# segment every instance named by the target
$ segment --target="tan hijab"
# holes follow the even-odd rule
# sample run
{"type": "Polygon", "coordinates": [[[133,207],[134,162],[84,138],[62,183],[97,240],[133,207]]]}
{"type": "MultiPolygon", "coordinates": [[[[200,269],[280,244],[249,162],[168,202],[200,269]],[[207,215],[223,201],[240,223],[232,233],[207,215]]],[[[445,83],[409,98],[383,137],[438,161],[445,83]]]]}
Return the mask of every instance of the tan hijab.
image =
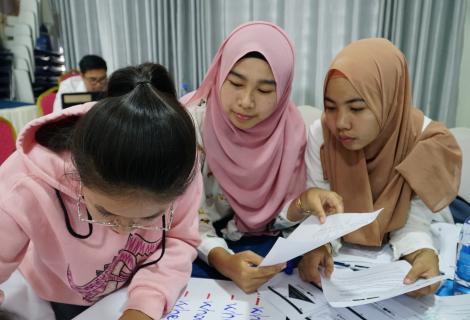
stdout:
{"type": "Polygon", "coordinates": [[[362,150],[356,151],[346,150],[327,128],[324,117],[322,117],[324,144],[321,149],[321,159],[325,178],[330,181],[331,189],[343,196],[345,212],[366,212],[381,208],[385,209],[374,222],[344,237],[344,241],[371,246],[381,245],[385,235],[404,226],[407,221],[411,198],[415,193],[432,212],[437,212],[449,204],[456,196],[460,182],[461,162],[461,152],[455,139],[445,126],[436,122],[431,122],[422,133],[423,116],[421,111],[411,106],[411,85],[406,61],[402,52],[386,39],[372,38],[353,42],[339,53],[331,65],[326,77],[324,91],[332,72],[338,71],[346,77],[374,114],[379,124],[380,132],[376,139],[362,150]]]}

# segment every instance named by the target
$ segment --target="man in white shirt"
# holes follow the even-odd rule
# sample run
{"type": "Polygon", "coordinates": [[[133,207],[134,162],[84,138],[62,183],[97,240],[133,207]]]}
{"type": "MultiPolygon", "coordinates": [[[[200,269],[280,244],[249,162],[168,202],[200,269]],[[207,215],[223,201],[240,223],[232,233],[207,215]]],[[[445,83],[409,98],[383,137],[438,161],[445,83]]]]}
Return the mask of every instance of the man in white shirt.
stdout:
{"type": "Polygon", "coordinates": [[[62,109],[62,93],[87,92],[97,92],[105,90],[107,78],[107,66],[104,59],[96,55],[86,55],[79,61],[80,75],[73,76],[61,82],[54,102],[53,112],[60,112],[62,109]]]}

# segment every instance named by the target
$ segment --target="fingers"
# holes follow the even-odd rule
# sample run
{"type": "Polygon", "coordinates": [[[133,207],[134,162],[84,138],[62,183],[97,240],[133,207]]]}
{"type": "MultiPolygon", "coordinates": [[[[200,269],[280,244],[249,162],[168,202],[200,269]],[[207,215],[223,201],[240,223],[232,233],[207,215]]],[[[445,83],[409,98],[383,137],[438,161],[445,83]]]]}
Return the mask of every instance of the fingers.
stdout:
{"type": "MultiPolygon", "coordinates": [[[[423,249],[409,255],[409,257],[412,263],[412,268],[404,279],[404,283],[407,284],[414,283],[417,279],[422,278],[429,278],[435,276],[439,274],[438,263],[438,258],[432,250],[423,249]]],[[[408,296],[415,297],[419,297],[431,294],[436,291],[439,287],[441,283],[436,283],[431,285],[412,292],[407,293],[408,296]]]]}
{"type": "Polygon", "coordinates": [[[263,257],[259,255],[252,251],[244,251],[237,254],[238,255],[246,262],[252,266],[257,266],[262,262],[263,258],[263,257]]]}
{"type": "Polygon", "coordinates": [[[324,275],[328,278],[330,278],[332,273],[333,273],[334,268],[334,264],[332,256],[329,254],[325,254],[324,257],[322,265],[324,266],[324,275]]]}
{"type": "Polygon", "coordinates": [[[344,212],[343,201],[342,197],[338,194],[335,192],[328,192],[326,195],[325,204],[327,208],[327,213],[333,214],[334,213],[339,213],[344,212]]]}
{"type": "Polygon", "coordinates": [[[238,261],[239,266],[231,278],[244,292],[249,293],[256,291],[261,286],[270,279],[285,268],[285,263],[266,267],[257,267],[264,258],[251,251],[244,251],[234,255],[238,261]]]}
{"type": "Polygon", "coordinates": [[[333,270],[333,261],[329,252],[325,245],[304,255],[298,266],[299,275],[303,281],[309,282],[313,282],[319,286],[321,286],[319,267],[323,265],[325,269],[325,275],[330,276],[333,270]]]}
{"type": "Polygon", "coordinates": [[[420,289],[415,291],[409,292],[407,294],[408,296],[416,298],[419,297],[425,296],[433,293],[439,288],[440,284],[440,282],[434,284],[420,289]]]}
{"type": "Polygon", "coordinates": [[[412,261],[411,260],[412,267],[405,278],[403,283],[407,284],[414,283],[417,279],[422,278],[428,278],[439,274],[439,264],[437,256],[432,250],[424,249],[417,251],[417,255],[414,255],[412,261]]]}
{"type": "Polygon", "coordinates": [[[253,271],[253,278],[263,278],[272,276],[280,272],[286,267],[286,263],[277,264],[272,266],[260,267],[256,267],[261,263],[264,258],[251,251],[245,251],[238,254],[242,257],[243,261],[247,263],[249,267],[253,268],[252,273],[253,271]]]}
{"type": "Polygon", "coordinates": [[[326,214],[323,208],[323,206],[322,199],[319,197],[314,197],[311,202],[311,209],[319,219],[322,224],[326,221],[326,214]]]}
{"type": "Polygon", "coordinates": [[[268,278],[268,279],[272,277],[283,270],[286,266],[286,264],[285,263],[281,263],[276,265],[264,267],[258,267],[256,270],[256,274],[252,277],[256,279],[263,278],[268,278]]]}
{"type": "Polygon", "coordinates": [[[404,279],[404,283],[406,284],[410,284],[415,282],[427,269],[425,266],[420,263],[415,263],[404,279]]]}
{"type": "Polygon", "coordinates": [[[319,218],[321,224],[326,221],[326,215],[341,212],[345,211],[344,210],[342,197],[336,193],[331,191],[324,190],[317,188],[310,188],[307,193],[308,201],[308,206],[311,211],[319,218]]]}

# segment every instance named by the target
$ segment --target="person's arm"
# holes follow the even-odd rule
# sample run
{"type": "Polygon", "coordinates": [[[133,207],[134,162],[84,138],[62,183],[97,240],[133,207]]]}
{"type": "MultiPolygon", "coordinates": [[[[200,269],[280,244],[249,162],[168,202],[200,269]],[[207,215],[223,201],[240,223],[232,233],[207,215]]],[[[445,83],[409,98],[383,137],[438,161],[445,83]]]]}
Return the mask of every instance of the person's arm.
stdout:
{"type": "Polygon", "coordinates": [[[414,252],[420,249],[430,249],[437,253],[437,251],[433,243],[431,229],[432,218],[440,213],[432,213],[420,199],[415,196],[412,200],[411,203],[407,220],[403,227],[395,231],[390,233],[390,238],[389,242],[392,248],[394,260],[397,260],[406,255],[414,252]]]}
{"type": "MultiPolygon", "coordinates": [[[[205,261],[223,275],[234,281],[236,285],[246,292],[253,292],[272,277],[284,268],[283,264],[271,267],[257,267],[261,262],[263,258],[257,254],[251,251],[247,251],[236,253],[230,250],[225,240],[217,235],[212,222],[226,217],[226,215],[232,213],[227,203],[222,202],[215,205],[212,200],[206,201],[206,195],[201,202],[201,207],[199,211],[199,231],[202,239],[201,244],[198,249],[199,257],[205,261]]],[[[232,220],[227,224],[226,232],[232,236],[241,235],[232,220]]],[[[213,191],[209,191],[208,197],[215,196],[218,194],[215,186],[213,191]]]]}
{"type": "MultiPolygon", "coordinates": [[[[403,259],[409,262],[413,266],[404,281],[406,283],[412,283],[421,278],[428,278],[434,276],[439,275],[439,261],[437,251],[433,243],[431,231],[431,221],[440,213],[432,213],[418,197],[414,197],[411,203],[409,215],[405,226],[398,230],[390,233],[390,244],[393,251],[394,260],[403,259]]],[[[410,293],[408,294],[415,297],[429,294],[437,290],[439,283],[432,285],[410,293]]]]}
{"type": "MultiPolygon", "coordinates": [[[[263,258],[252,251],[247,251],[235,253],[229,248],[225,240],[217,235],[212,223],[213,221],[221,219],[225,217],[224,213],[218,211],[216,204],[208,205],[205,194],[199,210],[199,230],[202,241],[198,249],[199,257],[205,261],[223,275],[234,281],[236,285],[246,292],[253,292],[268,280],[284,268],[284,264],[272,267],[265,267],[259,268],[257,267],[261,262],[263,258]]],[[[230,229],[229,225],[234,221],[230,221],[227,228],[230,229]]]]}
{"type": "Polygon", "coordinates": [[[216,210],[215,205],[209,206],[206,201],[206,197],[204,193],[203,193],[201,201],[201,206],[199,209],[199,234],[201,238],[201,242],[198,248],[198,254],[199,258],[206,262],[207,264],[211,265],[209,258],[209,254],[216,248],[222,249],[228,253],[233,254],[233,251],[228,247],[227,242],[223,238],[218,236],[215,229],[213,225],[213,221],[211,217],[217,216],[222,219],[224,217],[216,210]]]}
{"type": "Polygon", "coordinates": [[[295,198],[288,201],[284,208],[280,213],[273,225],[273,229],[283,229],[291,227],[302,221],[311,214],[317,215],[323,223],[326,215],[339,212],[343,212],[342,198],[334,192],[330,191],[330,185],[323,177],[323,172],[320,157],[320,148],[323,143],[323,137],[321,129],[321,124],[318,119],[309,129],[308,136],[308,141],[305,153],[305,162],[307,174],[306,190],[302,192],[295,198]]]}
{"type": "MultiPolygon", "coordinates": [[[[138,311],[153,319],[160,319],[163,314],[170,311],[190,278],[192,263],[196,256],[196,248],[199,244],[198,223],[197,212],[202,191],[202,178],[198,170],[193,181],[184,194],[178,201],[171,230],[166,233],[166,243],[164,257],[156,264],[140,269],[133,277],[128,288],[128,300],[123,317],[138,311]]],[[[161,253],[161,248],[146,260],[151,261],[158,259],[161,253]]]]}
{"type": "MultiPolygon", "coordinates": [[[[314,282],[320,286],[320,267],[324,268],[324,274],[329,278],[334,268],[332,256],[340,250],[341,246],[341,239],[336,239],[325,245],[304,254],[298,266],[299,270],[299,274],[304,281],[314,282]]],[[[305,161],[307,169],[307,184],[308,190],[313,190],[317,188],[325,190],[330,190],[329,182],[324,179],[320,155],[320,149],[323,143],[323,134],[320,120],[316,120],[310,127],[308,131],[308,140],[305,155],[305,161]]],[[[301,199],[303,204],[306,201],[301,199]]]]}
{"type": "MultiPolygon", "coordinates": [[[[0,203],[0,283],[4,283],[17,268],[21,262],[26,252],[29,242],[29,238],[11,216],[4,210],[2,208],[0,203]]],[[[0,306],[3,301],[5,293],[7,296],[9,292],[3,293],[0,289],[0,306]]]]}
{"type": "Polygon", "coordinates": [[[234,254],[228,252],[221,248],[214,248],[209,255],[209,261],[220,273],[229,278],[240,288],[247,293],[251,293],[255,291],[274,276],[285,268],[285,263],[264,267],[258,267],[258,266],[264,258],[262,257],[252,251],[245,251],[234,254]]]}
{"type": "MultiPolygon", "coordinates": [[[[203,190],[200,203],[199,214],[199,234],[201,238],[201,242],[198,248],[198,257],[210,265],[209,256],[210,252],[215,248],[219,248],[228,253],[233,254],[233,250],[230,250],[224,238],[218,236],[214,227],[213,222],[226,217],[226,213],[220,212],[216,207],[214,203],[215,199],[211,199],[212,197],[216,197],[219,190],[207,190],[206,186],[211,184],[208,181],[210,175],[214,180],[215,178],[207,172],[210,171],[205,160],[205,152],[202,138],[204,119],[206,108],[206,103],[200,105],[196,104],[186,108],[192,117],[195,124],[197,141],[199,150],[198,155],[203,177],[203,190]]],[[[192,95],[193,93],[188,94],[192,95]]]]}

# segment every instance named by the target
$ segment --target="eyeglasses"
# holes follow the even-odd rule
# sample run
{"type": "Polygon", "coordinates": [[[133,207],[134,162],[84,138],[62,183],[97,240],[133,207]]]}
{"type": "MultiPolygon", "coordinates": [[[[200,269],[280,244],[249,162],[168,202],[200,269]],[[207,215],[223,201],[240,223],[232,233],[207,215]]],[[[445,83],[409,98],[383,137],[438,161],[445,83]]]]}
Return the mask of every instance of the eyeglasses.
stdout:
{"type": "Polygon", "coordinates": [[[106,82],[107,81],[107,77],[98,78],[94,77],[83,77],[85,80],[94,85],[98,84],[102,84],[106,82]]]}
{"type": "Polygon", "coordinates": [[[101,220],[89,219],[83,215],[83,213],[80,208],[82,199],[84,198],[83,195],[79,195],[77,202],[77,209],[78,217],[80,221],[85,222],[92,224],[98,224],[103,226],[112,227],[118,227],[131,230],[138,229],[153,231],[169,231],[171,228],[174,212],[174,203],[172,202],[171,204],[162,215],[161,224],[154,224],[146,225],[134,223],[130,225],[122,225],[116,222],[116,217],[109,221],[101,220]],[[168,221],[168,223],[165,222],[168,221]]]}

